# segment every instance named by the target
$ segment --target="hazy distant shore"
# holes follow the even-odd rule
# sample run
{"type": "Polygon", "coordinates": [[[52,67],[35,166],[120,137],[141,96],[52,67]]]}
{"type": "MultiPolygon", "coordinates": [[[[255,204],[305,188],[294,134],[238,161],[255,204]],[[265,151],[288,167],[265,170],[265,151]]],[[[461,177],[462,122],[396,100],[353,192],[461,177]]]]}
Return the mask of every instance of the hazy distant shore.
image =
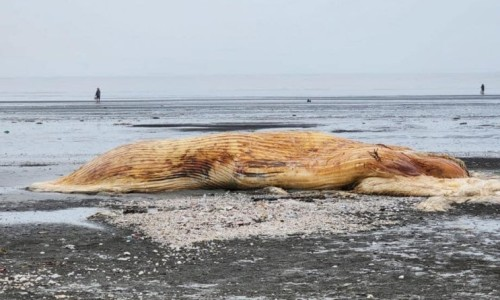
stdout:
{"type": "Polygon", "coordinates": [[[401,96],[413,98],[452,96],[459,98],[480,96],[480,85],[485,84],[485,97],[492,95],[500,95],[500,73],[470,73],[460,74],[354,74],[254,75],[147,76],[99,77],[68,77],[0,78],[0,102],[9,101],[92,101],[96,87],[101,87],[103,101],[146,100],[167,100],[206,99],[210,100],[225,99],[268,99],[279,98],[291,100],[296,99],[355,98],[364,99],[374,97],[397,97],[401,96]]]}

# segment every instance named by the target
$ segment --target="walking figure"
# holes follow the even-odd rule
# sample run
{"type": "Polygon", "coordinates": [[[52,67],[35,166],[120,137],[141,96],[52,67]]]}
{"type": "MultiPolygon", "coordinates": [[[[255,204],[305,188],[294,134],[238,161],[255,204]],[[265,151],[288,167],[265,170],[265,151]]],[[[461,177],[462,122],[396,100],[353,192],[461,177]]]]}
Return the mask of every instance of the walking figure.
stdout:
{"type": "Polygon", "coordinates": [[[481,86],[481,95],[484,95],[485,89],[485,87],[483,83],[481,86]]]}
{"type": "Polygon", "coordinates": [[[100,103],[101,92],[99,88],[97,88],[95,95],[95,97],[96,103],[100,103]]]}

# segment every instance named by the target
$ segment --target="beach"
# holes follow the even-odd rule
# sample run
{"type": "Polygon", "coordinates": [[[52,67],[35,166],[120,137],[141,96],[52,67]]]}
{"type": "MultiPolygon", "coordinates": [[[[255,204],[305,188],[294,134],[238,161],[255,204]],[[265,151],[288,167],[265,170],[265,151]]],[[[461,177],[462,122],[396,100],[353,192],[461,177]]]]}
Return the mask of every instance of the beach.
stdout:
{"type": "Polygon", "coordinates": [[[34,182],[49,180],[69,173],[92,158],[117,146],[139,140],[189,137],[225,131],[314,130],[372,143],[408,146],[417,150],[451,154],[463,159],[470,170],[491,176],[500,176],[500,96],[459,95],[278,97],[174,98],[149,100],[102,100],[101,105],[88,101],[3,101],[0,106],[0,299],[154,299],[177,298],[282,299],[297,298],[364,299],[431,299],[435,298],[488,299],[500,296],[497,285],[500,266],[500,206],[485,204],[459,204],[447,212],[431,213],[415,209],[422,197],[394,197],[359,195],[344,191],[287,191],[268,189],[252,191],[201,190],[151,194],[83,194],[32,193],[25,188],[34,182]]]}

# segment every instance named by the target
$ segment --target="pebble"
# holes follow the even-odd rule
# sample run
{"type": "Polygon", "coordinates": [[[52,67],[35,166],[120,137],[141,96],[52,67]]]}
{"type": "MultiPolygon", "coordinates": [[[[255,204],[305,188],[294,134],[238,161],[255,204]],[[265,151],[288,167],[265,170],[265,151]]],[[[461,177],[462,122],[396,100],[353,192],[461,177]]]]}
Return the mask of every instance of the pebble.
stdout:
{"type": "MultiPolygon", "coordinates": [[[[376,199],[372,196],[367,196],[331,191],[322,192],[300,191],[277,197],[270,201],[254,201],[255,197],[265,199],[269,194],[258,195],[229,192],[222,194],[206,194],[201,197],[183,196],[167,201],[158,200],[152,201],[136,201],[126,205],[144,211],[140,208],[155,207],[155,212],[121,214],[113,213],[108,214],[104,221],[122,227],[132,228],[141,234],[141,239],[148,237],[155,241],[175,249],[192,247],[193,243],[242,238],[253,236],[275,236],[298,235],[305,238],[318,232],[350,233],[368,230],[396,224],[399,211],[418,201],[411,198],[385,197],[381,196],[376,199]],[[384,212],[384,218],[377,217],[382,208],[384,212]],[[164,227],[164,220],[169,220],[169,227],[164,227]]],[[[127,236],[125,241],[130,242],[135,237],[127,236]]]]}
{"type": "Polygon", "coordinates": [[[126,261],[130,260],[130,257],[119,257],[121,258],[117,258],[117,260],[122,261],[126,261]]]}
{"type": "Polygon", "coordinates": [[[70,250],[75,250],[75,245],[69,244],[65,245],[62,247],[70,250]]]}

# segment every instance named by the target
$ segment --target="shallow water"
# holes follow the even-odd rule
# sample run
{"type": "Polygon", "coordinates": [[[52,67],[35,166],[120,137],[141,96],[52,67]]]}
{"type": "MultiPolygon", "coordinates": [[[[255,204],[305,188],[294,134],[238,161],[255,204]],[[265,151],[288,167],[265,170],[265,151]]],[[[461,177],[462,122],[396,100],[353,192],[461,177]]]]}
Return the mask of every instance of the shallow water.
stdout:
{"type": "Polygon", "coordinates": [[[74,208],[50,211],[34,211],[12,212],[0,212],[0,225],[41,224],[55,223],[86,227],[96,229],[103,229],[103,227],[87,220],[87,218],[102,209],[94,208],[81,207],[79,208],[74,208]]]}
{"type": "Polygon", "coordinates": [[[500,96],[482,97],[463,97],[443,96],[439,97],[374,97],[347,99],[313,99],[311,104],[302,99],[207,100],[111,102],[101,104],[68,102],[32,103],[21,102],[0,104],[0,135],[1,139],[0,164],[18,160],[24,161],[46,159],[64,160],[69,157],[78,158],[82,161],[119,145],[141,139],[176,138],[234,129],[241,130],[272,129],[317,130],[367,142],[404,145],[423,151],[444,152],[460,156],[500,157],[500,96]]]}
{"type": "MultiPolygon", "coordinates": [[[[438,266],[442,261],[450,259],[468,259],[473,260],[477,259],[489,264],[498,264],[500,261],[499,251],[494,246],[500,238],[500,220],[481,217],[465,215],[455,218],[433,220],[420,224],[413,224],[408,226],[398,227],[380,231],[373,232],[374,239],[380,241],[374,242],[370,245],[354,249],[356,251],[371,253],[382,253],[408,259],[418,259],[430,254],[434,255],[434,265],[438,266]],[[386,235],[393,236],[399,237],[391,241],[383,240],[386,235]],[[422,249],[432,249],[437,247],[440,251],[434,253],[430,250],[423,251],[422,249]]],[[[373,255],[374,262],[379,261],[385,261],[384,257],[373,255]]],[[[450,271],[449,276],[458,276],[450,271]]]]}

